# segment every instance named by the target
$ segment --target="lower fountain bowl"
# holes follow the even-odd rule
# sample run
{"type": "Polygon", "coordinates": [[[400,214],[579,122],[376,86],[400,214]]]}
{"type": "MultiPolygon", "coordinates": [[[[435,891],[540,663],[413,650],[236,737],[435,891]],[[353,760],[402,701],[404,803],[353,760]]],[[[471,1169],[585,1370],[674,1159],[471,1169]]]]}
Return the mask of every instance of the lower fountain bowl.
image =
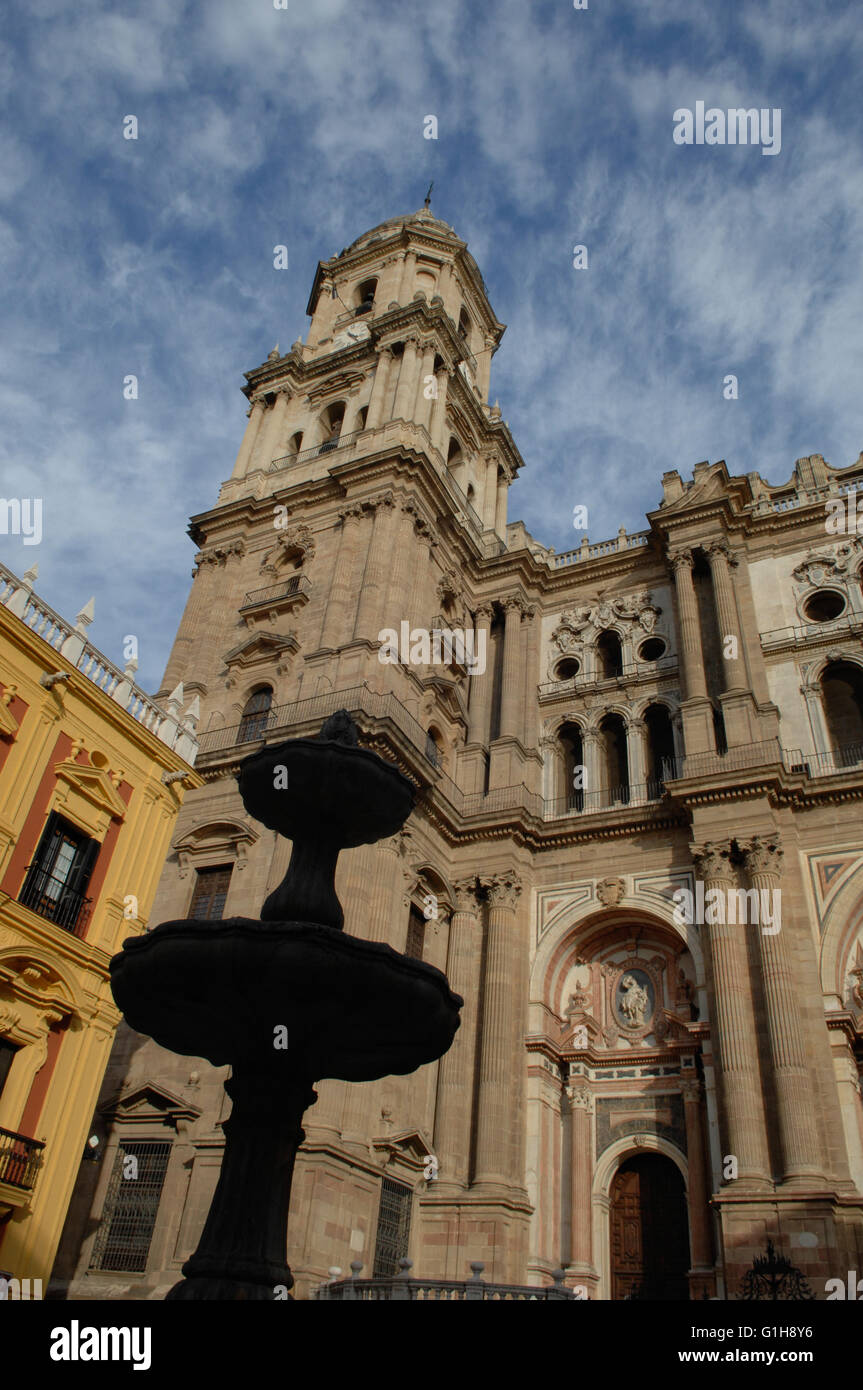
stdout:
{"type": "Polygon", "coordinates": [[[407,1074],[445,1054],[454,1039],[463,1000],[450,990],[445,976],[429,964],[399,954],[387,945],[354,937],[334,928],[306,922],[283,922],[233,918],[215,922],[192,919],[166,922],[141,937],[129,938],[110,964],[112,993],[129,1026],[177,1054],[204,1057],[215,1065],[251,1065],[311,1079],[374,1080],[390,1074],[407,1074]]]}

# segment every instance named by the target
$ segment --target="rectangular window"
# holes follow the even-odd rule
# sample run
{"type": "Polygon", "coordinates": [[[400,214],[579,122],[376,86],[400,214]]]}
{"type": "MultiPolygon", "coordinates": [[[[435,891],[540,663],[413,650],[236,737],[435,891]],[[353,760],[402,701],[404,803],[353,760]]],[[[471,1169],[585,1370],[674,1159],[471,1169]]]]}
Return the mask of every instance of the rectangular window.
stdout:
{"type": "Polygon", "coordinates": [[[134,1273],[145,1272],[171,1148],[170,1141],[129,1141],[118,1148],[91,1260],[91,1269],[134,1273]]]}
{"type": "Polygon", "coordinates": [[[419,959],[423,958],[426,922],[424,917],[415,906],[411,905],[406,945],[404,954],[409,957],[419,959]]]}
{"type": "Polygon", "coordinates": [[[232,871],[232,865],[222,865],[197,871],[197,880],[189,914],[190,918],[209,920],[221,920],[229,888],[232,871]]]}
{"type": "Polygon", "coordinates": [[[33,861],[30,866],[18,900],[32,910],[73,932],[85,924],[89,912],[90,900],[85,894],[101,845],[53,811],[49,817],[33,861]]]}
{"type": "Polygon", "coordinates": [[[399,1273],[399,1260],[407,1257],[409,1241],[412,1195],[411,1189],[403,1184],[383,1178],[377,1226],[375,1256],[373,1278],[388,1278],[399,1273]]]}
{"type": "Polygon", "coordinates": [[[10,1068],[18,1047],[4,1038],[0,1038],[0,1096],[2,1094],[10,1068]]]}

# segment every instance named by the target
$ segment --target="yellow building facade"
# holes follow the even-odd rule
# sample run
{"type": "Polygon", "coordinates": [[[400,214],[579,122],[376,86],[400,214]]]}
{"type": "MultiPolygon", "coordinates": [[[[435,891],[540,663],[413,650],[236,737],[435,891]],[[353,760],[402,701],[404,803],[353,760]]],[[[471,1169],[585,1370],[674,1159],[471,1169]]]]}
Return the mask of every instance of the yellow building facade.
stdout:
{"type": "Polygon", "coordinates": [[[93,605],[81,611],[73,628],[34,594],[35,567],[21,580],[0,564],[0,1279],[30,1280],[30,1295],[48,1280],[119,1016],[109,988],[109,962],[128,935],[143,933],[184,790],[201,784],[194,771],[196,703],[182,711],[182,686],[159,706],[134,685],[135,662],[121,672],[86,641],[93,605]]]}

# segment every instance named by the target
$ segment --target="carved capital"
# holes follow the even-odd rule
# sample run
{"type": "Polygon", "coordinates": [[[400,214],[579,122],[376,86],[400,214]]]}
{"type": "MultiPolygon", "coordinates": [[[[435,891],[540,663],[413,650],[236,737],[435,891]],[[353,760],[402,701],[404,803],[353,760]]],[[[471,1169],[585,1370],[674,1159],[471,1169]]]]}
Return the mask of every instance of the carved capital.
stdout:
{"type": "Polygon", "coordinates": [[[591,1092],[584,1086],[575,1085],[567,1088],[567,1094],[572,1111],[579,1110],[589,1115],[594,1112],[594,1098],[591,1092]]]}
{"type": "Polygon", "coordinates": [[[692,551],[687,549],[681,549],[669,554],[669,563],[675,576],[680,569],[684,569],[692,570],[694,561],[692,551]]]}
{"type": "Polygon", "coordinates": [[[477,909],[477,882],[475,877],[469,877],[452,882],[455,907],[456,912],[474,914],[477,909]]]}
{"type": "Polygon", "coordinates": [[[782,863],[784,852],[781,847],[779,835],[771,834],[766,837],[754,836],[747,846],[743,846],[744,861],[748,874],[764,873],[779,876],[782,870],[782,863]]]}
{"type": "Polygon", "coordinates": [[[690,849],[697,872],[702,879],[707,880],[713,879],[726,880],[734,878],[729,860],[730,850],[730,842],[726,840],[719,842],[707,842],[702,846],[691,845],[690,849]]]}
{"type": "Polygon", "coordinates": [[[703,1088],[701,1082],[696,1078],[682,1081],[680,1090],[685,1103],[700,1103],[703,1093],[703,1088]]]}
{"type": "Polygon", "coordinates": [[[475,620],[478,626],[482,622],[487,621],[490,625],[493,614],[493,610],[491,602],[483,601],[476,606],[475,611],[475,620]]]}
{"type": "Polygon", "coordinates": [[[490,907],[500,907],[514,910],[522,890],[522,883],[517,874],[509,872],[501,875],[481,877],[479,881],[481,886],[485,890],[490,907]]]}
{"type": "Polygon", "coordinates": [[[524,610],[524,605],[522,599],[516,595],[510,595],[502,600],[502,606],[507,614],[511,611],[517,611],[523,614],[524,610]]]}
{"type": "Polygon", "coordinates": [[[706,552],[711,563],[722,558],[728,561],[730,557],[730,552],[728,544],[725,539],[718,538],[709,542],[705,547],[706,552]]]}

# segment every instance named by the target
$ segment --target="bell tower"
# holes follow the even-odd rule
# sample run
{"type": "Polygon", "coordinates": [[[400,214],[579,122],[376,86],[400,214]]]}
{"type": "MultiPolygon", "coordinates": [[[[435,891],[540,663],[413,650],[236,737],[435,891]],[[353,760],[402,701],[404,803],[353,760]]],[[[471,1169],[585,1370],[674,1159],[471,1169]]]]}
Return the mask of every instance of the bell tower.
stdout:
{"type": "Polygon", "coordinates": [[[452,501],[460,504],[482,552],[498,552],[505,545],[508,489],[521,463],[497,408],[488,403],[491,360],[505,331],[492,310],[481,274],[466,245],[449,226],[423,208],[412,216],[390,219],[357,239],[351,246],[318,265],[307,307],[311,322],[305,341],[297,340],[285,357],[275,348],[262,366],[247,374],[249,421],[230,481],[223,486],[220,501],[267,494],[279,488],[328,476],[334,464],[374,453],[399,438],[417,448],[449,486],[452,501]]]}

